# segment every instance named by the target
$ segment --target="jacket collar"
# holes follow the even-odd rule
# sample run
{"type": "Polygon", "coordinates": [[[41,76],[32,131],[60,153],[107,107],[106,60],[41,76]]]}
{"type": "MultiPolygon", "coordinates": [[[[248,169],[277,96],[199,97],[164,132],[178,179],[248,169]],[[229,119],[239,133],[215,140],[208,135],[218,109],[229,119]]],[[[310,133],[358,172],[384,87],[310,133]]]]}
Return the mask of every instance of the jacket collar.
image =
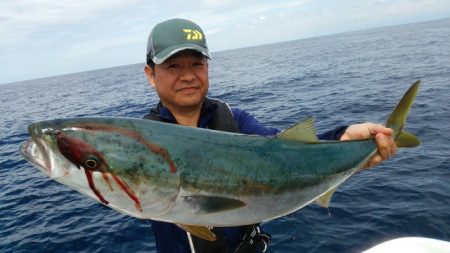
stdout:
{"type": "MultiPolygon", "coordinates": [[[[199,122],[198,123],[198,127],[203,128],[208,128],[208,124],[215,114],[218,106],[210,101],[208,98],[205,98],[201,109],[199,122]]],[[[152,109],[151,108],[151,113],[154,114],[158,115],[161,120],[165,122],[172,123],[177,123],[175,118],[168,108],[164,107],[160,101],[156,107],[152,109]]]]}

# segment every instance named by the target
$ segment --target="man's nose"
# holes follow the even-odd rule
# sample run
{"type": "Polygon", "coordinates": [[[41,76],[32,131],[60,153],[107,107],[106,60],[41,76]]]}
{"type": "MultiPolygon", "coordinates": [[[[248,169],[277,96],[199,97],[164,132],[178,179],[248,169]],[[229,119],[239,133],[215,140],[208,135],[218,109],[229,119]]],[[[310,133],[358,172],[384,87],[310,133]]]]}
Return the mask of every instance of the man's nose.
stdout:
{"type": "Polygon", "coordinates": [[[184,81],[191,81],[195,79],[195,74],[194,70],[190,67],[184,67],[182,70],[182,71],[180,79],[184,81]]]}

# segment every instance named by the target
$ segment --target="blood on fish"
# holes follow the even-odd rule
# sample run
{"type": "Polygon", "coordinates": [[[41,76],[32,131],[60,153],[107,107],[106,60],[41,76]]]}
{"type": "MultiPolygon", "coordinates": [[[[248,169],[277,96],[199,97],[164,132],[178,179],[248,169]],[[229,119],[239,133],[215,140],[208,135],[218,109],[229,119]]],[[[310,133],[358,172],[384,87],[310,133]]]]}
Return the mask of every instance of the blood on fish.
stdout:
{"type": "Polygon", "coordinates": [[[143,211],[139,200],[135,193],[117,176],[110,171],[108,165],[100,152],[99,152],[92,146],[79,139],[67,136],[61,132],[57,132],[57,144],[61,153],[70,161],[75,164],[78,168],[83,167],[85,172],[89,187],[103,204],[108,205],[109,203],[95,186],[93,178],[93,172],[96,171],[101,173],[110,190],[114,191],[108,175],[112,177],[116,183],[135,203],[135,207],[141,212],[143,211]]]}
{"type": "Polygon", "coordinates": [[[103,204],[107,205],[110,203],[106,200],[105,200],[101,193],[96,189],[94,184],[93,177],[93,172],[90,170],[85,169],[85,173],[87,178],[88,183],[91,189],[94,193],[99,199],[103,204]]]}
{"type": "Polygon", "coordinates": [[[123,191],[125,191],[130,198],[135,202],[135,205],[138,210],[142,212],[142,208],[139,200],[132,190],[127,186],[125,182],[123,182],[120,178],[113,174],[111,174],[111,175],[115,181],[120,187],[123,191]]]}
{"type": "Polygon", "coordinates": [[[97,131],[101,131],[114,132],[128,137],[133,139],[147,147],[150,151],[162,157],[168,163],[169,167],[169,171],[172,173],[176,173],[177,169],[175,164],[172,160],[166,149],[159,146],[150,142],[141,136],[139,133],[122,128],[115,127],[111,126],[92,123],[88,125],[82,124],[77,125],[76,127],[90,131],[94,132],[97,131]]]}
{"type": "Polygon", "coordinates": [[[107,183],[110,190],[113,191],[113,188],[109,179],[106,173],[102,172],[101,173],[103,178],[106,183],[107,183]]]}

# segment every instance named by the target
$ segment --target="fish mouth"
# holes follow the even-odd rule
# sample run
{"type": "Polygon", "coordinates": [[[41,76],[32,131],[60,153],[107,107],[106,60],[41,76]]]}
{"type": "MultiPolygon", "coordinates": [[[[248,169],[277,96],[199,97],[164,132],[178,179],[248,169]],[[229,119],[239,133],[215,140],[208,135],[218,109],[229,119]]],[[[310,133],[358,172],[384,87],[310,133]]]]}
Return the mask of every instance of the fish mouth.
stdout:
{"type": "Polygon", "coordinates": [[[31,139],[29,139],[21,144],[20,147],[19,151],[22,156],[28,161],[37,167],[42,171],[48,174],[51,173],[46,165],[49,164],[48,160],[48,156],[43,153],[36,143],[31,139]]]}
{"type": "Polygon", "coordinates": [[[55,153],[56,142],[55,136],[58,131],[51,128],[44,128],[38,124],[31,124],[28,128],[31,138],[20,145],[19,151],[22,156],[28,161],[37,167],[42,171],[52,177],[54,177],[52,168],[53,168],[55,163],[54,159],[56,156],[51,154],[55,153]]]}

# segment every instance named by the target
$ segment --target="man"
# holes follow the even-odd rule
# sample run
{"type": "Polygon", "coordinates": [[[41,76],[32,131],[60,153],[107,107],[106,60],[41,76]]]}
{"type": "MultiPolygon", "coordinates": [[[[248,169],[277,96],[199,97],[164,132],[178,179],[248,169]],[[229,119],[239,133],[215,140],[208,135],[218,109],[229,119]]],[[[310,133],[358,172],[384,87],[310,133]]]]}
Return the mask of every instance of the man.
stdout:
{"type": "MultiPolygon", "coordinates": [[[[206,97],[209,85],[208,72],[208,61],[211,57],[203,31],[198,25],[190,21],[181,19],[171,19],[156,25],[151,32],[148,40],[147,51],[147,64],[144,70],[150,85],[154,87],[160,99],[159,103],[143,118],[194,127],[208,128],[225,131],[268,136],[276,135],[280,130],[261,126],[250,114],[237,108],[230,109],[226,103],[206,97]]],[[[212,228],[218,239],[214,242],[205,241],[189,234],[177,226],[169,223],[155,221],[151,224],[155,234],[156,245],[158,252],[253,252],[264,251],[270,242],[270,236],[260,231],[259,227],[254,225],[230,228],[212,228]]],[[[371,167],[387,159],[396,152],[396,146],[391,137],[392,130],[381,125],[370,123],[365,123],[344,127],[340,127],[332,131],[319,135],[319,139],[338,140],[363,139],[374,136],[378,147],[378,151],[369,161],[365,167],[371,167]]]]}

